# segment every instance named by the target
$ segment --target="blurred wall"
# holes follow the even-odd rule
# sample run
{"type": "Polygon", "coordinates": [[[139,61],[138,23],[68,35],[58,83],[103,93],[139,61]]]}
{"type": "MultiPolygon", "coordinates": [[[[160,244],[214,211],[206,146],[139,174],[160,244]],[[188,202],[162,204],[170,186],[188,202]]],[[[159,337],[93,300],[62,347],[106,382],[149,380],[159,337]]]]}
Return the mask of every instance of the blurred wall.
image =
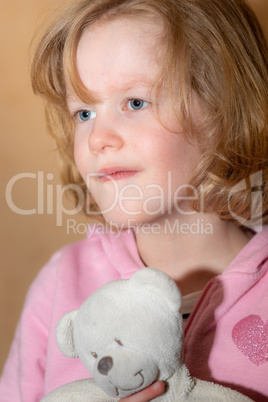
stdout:
{"type": "MultiPolygon", "coordinates": [[[[42,101],[32,93],[29,77],[29,65],[30,43],[37,28],[45,18],[46,11],[56,4],[59,0],[0,0],[0,55],[1,59],[0,68],[0,134],[1,138],[0,195],[1,214],[0,233],[1,262],[0,269],[0,311],[1,317],[0,372],[7,356],[16,324],[20,314],[27,289],[41,267],[49,258],[54,251],[66,244],[81,239],[83,235],[76,234],[71,230],[67,233],[67,218],[74,218],[78,224],[86,219],[80,215],[63,217],[63,222],[56,222],[56,190],[60,183],[58,160],[54,142],[46,132],[42,101]],[[24,215],[13,211],[16,207],[25,210],[37,209],[37,213],[30,215],[24,215]],[[52,215],[47,213],[47,197],[51,198],[54,211],[52,215]],[[5,190],[8,189],[9,202],[5,198],[5,190]],[[15,176],[17,179],[12,187],[11,181],[15,176]],[[11,201],[13,210],[8,205],[11,201]],[[42,202],[44,206],[42,213],[42,202]]],[[[74,205],[65,198],[64,205],[66,209],[73,209],[74,205]]],[[[83,227],[78,228],[83,232],[83,227]]]]}
{"type": "MultiPolygon", "coordinates": [[[[63,245],[83,238],[83,231],[86,220],[83,215],[68,216],[63,218],[63,223],[57,226],[56,213],[48,214],[46,198],[54,196],[52,204],[56,209],[56,187],[60,182],[58,171],[58,159],[54,148],[54,144],[46,132],[42,102],[32,94],[28,73],[30,42],[38,26],[43,20],[47,10],[56,4],[59,0],[0,0],[0,53],[1,57],[0,70],[0,99],[1,105],[0,112],[1,158],[0,179],[1,215],[0,238],[1,255],[0,278],[0,303],[1,325],[0,360],[0,372],[6,358],[22,306],[27,289],[40,268],[48,259],[54,251],[63,245]],[[13,203],[13,208],[29,209],[38,209],[39,213],[28,215],[19,214],[10,209],[5,198],[5,191],[7,187],[13,203]],[[76,224],[75,228],[68,230],[67,219],[74,219],[76,224]],[[11,186],[11,181],[15,176],[20,179],[11,186]],[[44,212],[42,212],[42,203],[44,203],[44,212]],[[76,233],[74,229],[79,230],[80,234],[76,233]],[[82,224],[77,228],[78,223],[82,224]]],[[[268,37],[268,0],[251,0],[260,18],[268,37]]],[[[65,208],[70,209],[74,206],[65,200],[65,208]]]]}

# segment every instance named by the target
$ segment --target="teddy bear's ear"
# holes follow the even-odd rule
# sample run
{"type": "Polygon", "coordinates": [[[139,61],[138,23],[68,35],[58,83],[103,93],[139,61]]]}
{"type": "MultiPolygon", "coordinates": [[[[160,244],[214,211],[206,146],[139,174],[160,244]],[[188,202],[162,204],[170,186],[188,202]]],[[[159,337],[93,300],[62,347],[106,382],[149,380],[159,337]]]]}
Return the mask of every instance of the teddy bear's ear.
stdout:
{"type": "Polygon", "coordinates": [[[76,316],[78,310],[74,310],[65,314],[59,321],[56,327],[56,340],[59,348],[63,355],[67,357],[72,358],[78,357],[78,355],[75,348],[74,339],[74,320],[76,316]]]}
{"type": "Polygon", "coordinates": [[[182,300],[180,291],[175,282],[166,274],[158,269],[147,267],[141,269],[134,273],[130,280],[134,285],[134,282],[138,283],[139,287],[145,287],[155,292],[165,300],[169,306],[172,311],[177,312],[181,305],[181,300],[182,300]]]}

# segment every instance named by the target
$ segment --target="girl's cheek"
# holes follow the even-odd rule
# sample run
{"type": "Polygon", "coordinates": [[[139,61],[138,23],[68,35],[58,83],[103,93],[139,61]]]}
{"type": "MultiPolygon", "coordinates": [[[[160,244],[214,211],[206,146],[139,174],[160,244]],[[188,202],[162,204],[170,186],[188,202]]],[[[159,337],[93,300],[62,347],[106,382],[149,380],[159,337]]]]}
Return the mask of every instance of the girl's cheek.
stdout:
{"type": "Polygon", "coordinates": [[[74,157],[75,163],[79,172],[84,179],[86,168],[84,164],[84,160],[86,159],[86,154],[88,149],[85,145],[84,147],[82,141],[76,140],[75,139],[74,150],[74,157]]]}

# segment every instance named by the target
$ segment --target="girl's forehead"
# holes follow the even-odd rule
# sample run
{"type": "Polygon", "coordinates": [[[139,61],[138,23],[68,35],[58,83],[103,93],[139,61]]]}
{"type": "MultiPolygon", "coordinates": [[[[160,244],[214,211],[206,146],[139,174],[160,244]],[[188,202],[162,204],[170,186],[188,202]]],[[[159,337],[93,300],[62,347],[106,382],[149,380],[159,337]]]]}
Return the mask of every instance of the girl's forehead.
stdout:
{"type": "Polygon", "coordinates": [[[159,28],[145,22],[142,22],[138,24],[136,20],[128,19],[119,19],[92,26],[85,30],[78,44],[76,60],[78,73],[85,86],[93,91],[99,92],[106,91],[104,89],[117,87],[126,91],[137,85],[142,86],[148,86],[156,76],[159,70],[158,57],[158,42],[159,28]]]}
{"type": "Polygon", "coordinates": [[[125,51],[127,57],[138,48],[147,52],[147,57],[150,58],[156,55],[156,48],[159,44],[162,31],[162,25],[160,21],[156,24],[152,24],[152,22],[143,19],[139,20],[131,18],[119,18],[114,20],[95,23],[88,27],[83,33],[78,43],[77,57],[79,57],[82,51],[88,52],[89,50],[95,52],[94,55],[98,55],[98,51],[103,57],[103,50],[105,50],[108,56],[112,51],[116,57],[116,52],[125,51]]]}

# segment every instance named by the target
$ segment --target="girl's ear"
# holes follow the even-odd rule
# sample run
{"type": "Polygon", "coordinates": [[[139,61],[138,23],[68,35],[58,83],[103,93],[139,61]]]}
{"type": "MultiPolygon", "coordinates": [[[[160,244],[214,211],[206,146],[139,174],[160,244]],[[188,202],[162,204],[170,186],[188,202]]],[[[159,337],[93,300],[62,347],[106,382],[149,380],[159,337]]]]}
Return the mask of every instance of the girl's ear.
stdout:
{"type": "Polygon", "coordinates": [[[165,300],[169,307],[173,312],[178,312],[181,305],[182,300],[180,291],[175,282],[168,275],[156,268],[145,267],[137,271],[133,275],[130,279],[130,283],[134,283],[138,284],[139,288],[146,288],[156,293],[165,300]]]}
{"type": "Polygon", "coordinates": [[[78,310],[74,310],[65,314],[59,321],[56,327],[56,339],[58,346],[60,350],[63,355],[70,358],[74,358],[78,357],[75,347],[74,340],[74,321],[78,310]]]}

